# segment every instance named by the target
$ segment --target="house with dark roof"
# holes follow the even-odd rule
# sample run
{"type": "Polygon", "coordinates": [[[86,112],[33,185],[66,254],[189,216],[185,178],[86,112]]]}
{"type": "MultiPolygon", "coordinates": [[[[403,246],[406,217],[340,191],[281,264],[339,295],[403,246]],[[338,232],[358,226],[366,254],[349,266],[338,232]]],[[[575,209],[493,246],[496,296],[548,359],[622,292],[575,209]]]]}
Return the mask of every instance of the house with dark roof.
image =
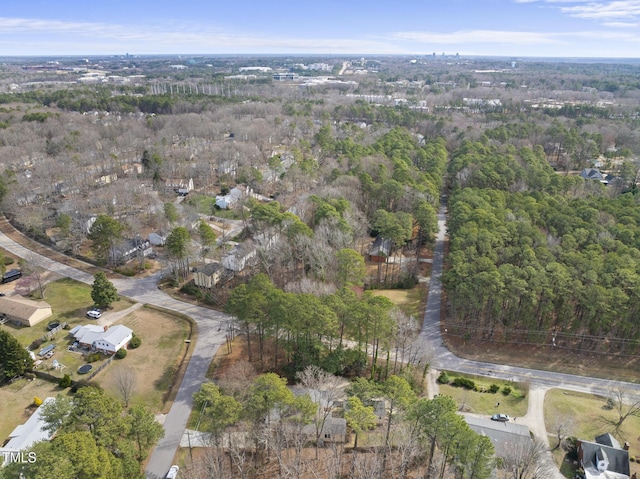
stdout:
{"type": "Polygon", "coordinates": [[[585,479],[629,479],[630,472],[629,455],[627,446],[621,447],[617,440],[610,434],[606,433],[596,437],[594,442],[578,440],[577,445],[577,449],[579,462],[584,471],[584,475],[585,479]]]}
{"type": "Polygon", "coordinates": [[[598,181],[603,184],[607,185],[614,177],[608,174],[603,174],[599,169],[595,168],[586,168],[581,171],[580,176],[585,179],[591,180],[598,181]]]}
{"type": "Polygon", "coordinates": [[[194,282],[197,286],[211,289],[219,282],[223,274],[225,268],[221,264],[216,262],[217,263],[208,263],[201,267],[198,267],[194,274],[194,282]]]}
{"type": "Polygon", "coordinates": [[[371,246],[369,250],[369,260],[373,262],[387,262],[387,260],[390,255],[392,247],[392,241],[378,236],[374,241],[371,246]]]}

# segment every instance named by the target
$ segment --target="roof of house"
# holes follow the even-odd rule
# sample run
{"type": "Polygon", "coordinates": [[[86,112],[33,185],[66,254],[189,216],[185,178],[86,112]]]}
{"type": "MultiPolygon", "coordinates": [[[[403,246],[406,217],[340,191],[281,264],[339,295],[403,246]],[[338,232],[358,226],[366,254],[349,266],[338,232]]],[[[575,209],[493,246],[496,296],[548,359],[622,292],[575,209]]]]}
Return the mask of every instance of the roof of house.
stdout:
{"type": "MultiPolygon", "coordinates": [[[[41,429],[45,424],[41,416],[41,405],[29,418],[25,423],[17,426],[9,436],[11,438],[4,447],[0,448],[0,452],[9,451],[13,451],[29,449],[32,445],[39,441],[49,440],[54,433],[41,429]]],[[[43,404],[48,404],[56,399],[53,397],[48,397],[44,399],[43,404]]]]}
{"type": "Polygon", "coordinates": [[[627,450],[622,449],[617,441],[608,434],[603,434],[595,438],[596,442],[580,440],[582,452],[583,467],[589,476],[598,475],[596,458],[601,458],[604,454],[608,460],[609,464],[606,473],[614,473],[607,476],[600,477],[620,477],[616,475],[623,475],[628,477],[630,473],[629,460],[629,454],[627,450]],[[613,446],[614,443],[618,446],[613,446]]]}
{"type": "Polygon", "coordinates": [[[381,236],[377,236],[370,248],[369,253],[372,256],[388,256],[390,253],[392,245],[392,240],[383,239],[381,236]]]}
{"type": "Polygon", "coordinates": [[[201,267],[198,267],[197,272],[201,273],[205,275],[210,276],[223,269],[223,267],[220,263],[214,262],[210,263],[208,263],[201,267]]]}
{"type": "Polygon", "coordinates": [[[8,297],[0,297],[0,312],[12,317],[22,319],[29,319],[37,310],[51,308],[49,304],[43,301],[35,301],[23,298],[12,297],[8,297]]]}
{"type": "Polygon", "coordinates": [[[109,328],[91,324],[73,328],[70,332],[75,338],[77,340],[84,344],[92,344],[98,341],[106,342],[114,346],[117,346],[134,332],[131,329],[122,325],[117,325],[109,328]]]}
{"type": "Polygon", "coordinates": [[[583,178],[588,179],[596,180],[600,181],[604,180],[604,175],[598,169],[594,168],[584,168],[580,174],[583,178]]]}
{"type": "Polygon", "coordinates": [[[494,446],[496,456],[501,457],[508,457],[511,455],[518,454],[517,445],[528,446],[533,446],[529,430],[527,426],[510,421],[508,422],[497,422],[487,418],[464,415],[464,417],[469,427],[477,433],[486,436],[490,438],[494,446]]]}

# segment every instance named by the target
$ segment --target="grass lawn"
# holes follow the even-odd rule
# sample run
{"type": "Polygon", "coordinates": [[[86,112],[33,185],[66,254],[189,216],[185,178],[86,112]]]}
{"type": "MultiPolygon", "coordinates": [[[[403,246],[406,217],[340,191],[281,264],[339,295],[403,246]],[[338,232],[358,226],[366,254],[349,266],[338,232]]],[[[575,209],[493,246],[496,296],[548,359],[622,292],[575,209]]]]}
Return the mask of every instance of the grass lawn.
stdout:
{"type": "MultiPolygon", "coordinates": [[[[47,331],[48,323],[54,321],[67,322],[71,328],[77,325],[87,323],[86,313],[93,305],[90,294],[91,290],[90,286],[71,279],[62,279],[47,284],[44,300],[51,305],[53,313],[52,317],[32,327],[16,326],[11,323],[6,323],[0,327],[5,328],[26,347],[34,340],[43,336],[47,331]]],[[[109,311],[118,311],[128,308],[133,304],[130,300],[121,298],[118,302],[114,303],[109,311]]],[[[63,330],[56,334],[57,350],[68,345],[67,339],[67,332],[63,330]]]]}
{"type": "Polygon", "coordinates": [[[391,300],[396,305],[406,314],[415,317],[420,323],[426,302],[427,289],[422,285],[419,284],[408,290],[399,289],[377,290],[371,290],[372,294],[385,297],[391,300]]]}
{"type": "Polygon", "coordinates": [[[461,409],[465,411],[480,414],[492,415],[496,413],[505,413],[512,417],[517,417],[526,415],[528,408],[528,403],[527,399],[528,389],[524,386],[518,383],[507,382],[500,380],[459,374],[447,372],[452,382],[457,376],[468,378],[473,380],[480,390],[488,390],[493,383],[500,387],[500,391],[496,393],[473,391],[460,387],[439,384],[440,393],[454,398],[461,409]],[[506,386],[510,387],[512,391],[507,397],[503,393],[503,388],[506,386]],[[495,406],[499,401],[500,407],[495,406]]]}
{"type": "Polygon", "coordinates": [[[119,323],[131,328],[137,336],[141,337],[142,342],[140,348],[128,350],[127,356],[121,360],[115,360],[94,379],[101,387],[117,396],[116,378],[119,370],[124,370],[133,374],[136,378],[133,399],[134,403],[144,403],[155,412],[159,412],[163,410],[166,393],[173,380],[179,365],[179,361],[186,348],[185,340],[188,336],[189,326],[186,321],[172,315],[149,308],[143,307],[128,315],[119,323]]]}
{"type": "MultiPolygon", "coordinates": [[[[555,446],[557,441],[552,437],[558,429],[558,418],[562,418],[564,422],[568,424],[567,435],[593,442],[595,436],[608,432],[613,432],[612,426],[605,423],[604,419],[615,419],[616,415],[614,411],[606,409],[606,398],[600,396],[556,389],[547,392],[544,405],[545,417],[545,424],[550,437],[551,447],[555,446]]],[[[629,456],[640,456],[640,438],[638,434],[640,427],[640,417],[630,416],[625,421],[619,434],[614,436],[622,445],[626,441],[630,443],[629,456]]],[[[631,462],[631,473],[635,472],[640,473],[640,465],[636,462],[631,462]]],[[[558,461],[563,459],[563,454],[559,453],[553,456],[558,461]]]]}
{"type": "Polygon", "coordinates": [[[33,411],[29,406],[33,403],[35,396],[43,400],[47,397],[54,397],[60,394],[67,394],[69,390],[63,390],[56,385],[40,379],[36,379],[32,381],[22,379],[0,388],[0,404],[2,404],[2,413],[0,416],[0,444],[4,442],[15,427],[23,423],[29,418],[33,411]]]}

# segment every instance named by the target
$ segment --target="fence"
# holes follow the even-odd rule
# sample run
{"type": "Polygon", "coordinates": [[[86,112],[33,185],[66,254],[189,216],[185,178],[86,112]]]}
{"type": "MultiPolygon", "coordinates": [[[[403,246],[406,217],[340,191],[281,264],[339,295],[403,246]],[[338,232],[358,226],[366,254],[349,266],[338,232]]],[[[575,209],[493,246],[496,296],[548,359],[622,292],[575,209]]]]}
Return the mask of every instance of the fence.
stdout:
{"type": "Polygon", "coordinates": [[[87,381],[89,381],[92,379],[106,367],[114,360],[115,355],[113,355],[107,359],[103,364],[94,371],[87,377],[87,381]]]}
{"type": "Polygon", "coordinates": [[[56,333],[63,329],[68,325],[67,322],[63,322],[56,327],[46,333],[43,337],[43,341],[46,341],[56,333]]]}

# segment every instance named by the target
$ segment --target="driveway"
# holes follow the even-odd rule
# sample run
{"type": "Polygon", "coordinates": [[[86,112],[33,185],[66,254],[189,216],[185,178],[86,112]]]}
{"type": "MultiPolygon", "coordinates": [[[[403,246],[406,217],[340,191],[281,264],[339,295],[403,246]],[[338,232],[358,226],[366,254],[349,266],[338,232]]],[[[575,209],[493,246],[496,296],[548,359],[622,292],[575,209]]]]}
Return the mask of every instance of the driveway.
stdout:
{"type": "MultiPolygon", "coordinates": [[[[193,401],[193,394],[198,391],[205,378],[209,365],[218,348],[226,341],[225,332],[220,325],[232,318],[220,312],[176,300],[157,288],[161,272],[147,277],[138,279],[117,279],[112,281],[120,294],[142,304],[150,304],[186,315],[193,319],[196,325],[198,337],[190,346],[194,349],[178,392],[170,411],[167,415],[164,423],[165,435],[159,442],[152,454],[147,466],[146,473],[148,478],[164,478],[171,465],[187,423],[193,401]]],[[[69,277],[87,284],[93,284],[93,275],[52,260],[29,250],[0,233],[0,247],[20,257],[25,258],[46,269],[65,277],[69,277]]],[[[107,313],[101,320],[106,324],[112,323],[127,311],[132,311],[140,306],[135,305],[127,310],[117,313],[107,313]]]]}

